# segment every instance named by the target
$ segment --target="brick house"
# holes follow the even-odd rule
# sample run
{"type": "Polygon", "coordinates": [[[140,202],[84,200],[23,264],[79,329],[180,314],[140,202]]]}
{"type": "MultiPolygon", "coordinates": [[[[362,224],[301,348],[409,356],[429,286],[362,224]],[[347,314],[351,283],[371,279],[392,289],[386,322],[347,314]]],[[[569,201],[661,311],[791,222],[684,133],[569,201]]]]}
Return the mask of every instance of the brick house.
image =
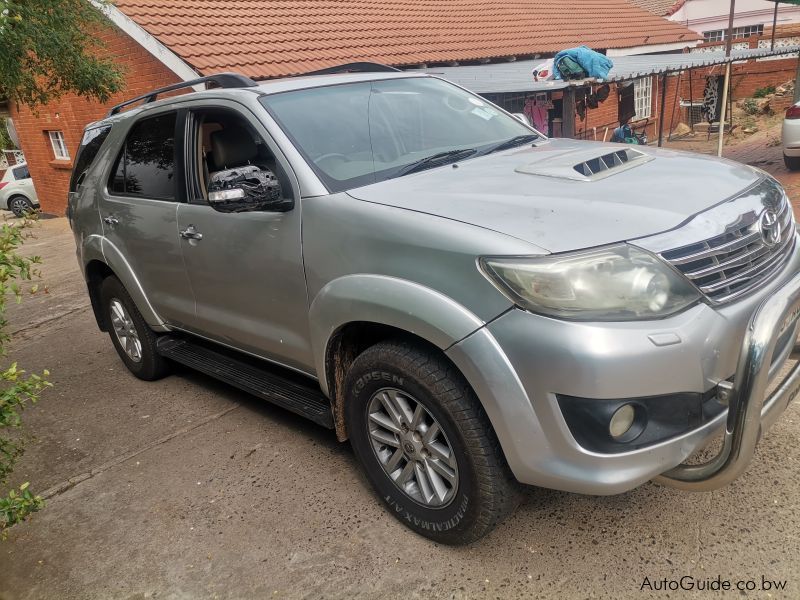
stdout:
{"type": "MultiPolygon", "coordinates": [[[[172,3],[137,0],[119,0],[107,9],[110,27],[98,35],[106,45],[104,52],[114,57],[125,73],[125,89],[109,101],[110,105],[165,85],[223,71],[235,71],[256,79],[289,76],[348,62],[373,61],[403,67],[416,67],[439,64],[471,64],[549,56],[562,49],[582,44],[614,54],[679,51],[700,41],[697,35],[677,23],[672,23],[621,0],[577,0],[565,12],[563,3],[553,0],[510,3],[499,0],[438,0],[432,2],[333,0],[264,2],[245,0],[226,3],[224,11],[203,0],[172,3]]],[[[64,214],[72,159],[86,124],[103,117],[109,107],[77,97],[67,96],[34,112],[14,105],[10,109],[44,212],[64,214]]]]}
{"type": "MultiPolygon", "coordinates": [[[[717,42],[724,41],[728,26],[730,6],[730,0],[630,0],[636,5],[657,15],[682,24],[703,36],[705,42],[717,42]]],[[[753,36],[762,36],[767,29],[771,29],[775,22],[778,32],[785,27],[800,23],[800,6],[786,2],[774,2],[770,0],[737,0],[732,33],[732,39],[739,40],[753,36]]]]}

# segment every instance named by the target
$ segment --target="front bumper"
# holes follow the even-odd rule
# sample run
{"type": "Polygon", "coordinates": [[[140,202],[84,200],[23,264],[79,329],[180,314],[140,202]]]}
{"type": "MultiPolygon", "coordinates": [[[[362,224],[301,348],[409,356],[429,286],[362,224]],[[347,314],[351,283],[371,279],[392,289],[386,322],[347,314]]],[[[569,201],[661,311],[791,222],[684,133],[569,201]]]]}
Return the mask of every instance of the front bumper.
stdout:
{"type": "Polygon", "coordinates": [[[522,483],[588,494],[612,494],[626,491],[675,468],[724,428],[730,453],[717,464],[723,475],[707,466],[704,471],[674,471],[661,481],[689,489],[710,489],[728,482],[744,470],[760,433],[771,426],[794,397],[800,384],[800,367],[793,368],[777,392],[764,400],[767,383],[775,382],[797,335],[796,319],[791,320],[792,333],[789,343],[772,357],[777,337],[775,323],[783,324],[800,302],[800,255],[797,251],[782,272],[758,293],[730,305],[714,309],[703,303],[666,320],[628,323],[578,323],[555,320],[513,309],[449,349],[448,355],[464,373],[481,400],[496,431],[512,471],[522,483]],[[557,395],[602,399],[630,398],[683,393],[706,393],[735,374],[734,397],[746,397],[740,410],[724,411],[701,426],[644,448],[610,454],[590,451],[580,445],[570,431],[559,406],[557,395]],[[740,349],[751,341],[755,313],[761,314],[757,347],[755,354],[740,349]]]}

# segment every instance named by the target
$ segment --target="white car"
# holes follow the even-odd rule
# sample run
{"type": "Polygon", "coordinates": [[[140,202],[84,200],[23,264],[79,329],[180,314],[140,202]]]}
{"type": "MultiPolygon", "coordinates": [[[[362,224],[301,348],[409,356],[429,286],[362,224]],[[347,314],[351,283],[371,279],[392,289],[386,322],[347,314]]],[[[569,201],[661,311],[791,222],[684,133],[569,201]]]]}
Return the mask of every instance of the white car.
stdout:
{"type": "Polygon", "coordinates": [[[800,101],[787,109],[782,128],[782,139],[784,162],[787,168],[791,171],[800,170],[800,101]]]}
{"type": "Polygon", "coordinates": [[[9,168],[0,181],[0,209],[11,210],[15,216],[20,217],[26,213],[39,208],[39,200],[26,163],[20,163],[9,168]]]}

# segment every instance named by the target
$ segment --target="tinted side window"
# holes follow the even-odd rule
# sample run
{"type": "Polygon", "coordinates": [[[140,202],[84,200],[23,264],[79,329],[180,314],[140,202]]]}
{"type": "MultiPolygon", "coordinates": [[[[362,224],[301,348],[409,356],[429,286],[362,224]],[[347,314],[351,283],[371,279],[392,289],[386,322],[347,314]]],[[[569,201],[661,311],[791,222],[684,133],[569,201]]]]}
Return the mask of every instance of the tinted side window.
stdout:
{"type": "Polygon", "coordinates": [[[15,180],[18,180],[30,178],[29,170],[27,166],[24,166],[13,169],[13,172],[15,180]]]}
{"type": "Polygon", "coordinates": [[[74,192],[82,182],[88,170],[109,133],[111,129],[111,125],[107,125],[86,130],[81,141],[70,182],[69,192],[74,192]]]}
{"type": "Polygon", "coordinates": [[[142,120],[136,123],[129,133],[108,187],[113,193],[157,199],[173,200],[175,195],[174,183],[175,149],[174,139],[176,119],[176,114],[172,113],[142,120]]]}

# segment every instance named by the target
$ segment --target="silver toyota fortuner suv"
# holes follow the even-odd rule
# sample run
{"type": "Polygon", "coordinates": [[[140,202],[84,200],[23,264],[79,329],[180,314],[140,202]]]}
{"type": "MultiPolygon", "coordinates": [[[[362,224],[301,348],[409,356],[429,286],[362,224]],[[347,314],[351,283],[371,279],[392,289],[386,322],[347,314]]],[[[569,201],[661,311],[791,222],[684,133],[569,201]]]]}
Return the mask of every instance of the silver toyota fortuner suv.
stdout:
{"type": "Polygon", "coordinates": [[[775,421],[798,392],[800,369],[792,363],[800,302],[799,258],[792,207],[779,183],[759,170],[724,160],[644,147],[547,138],[480,97],[436,77],[359,64],[328,72],[258,84],[237,74],[222,74],[155,91],[112,109],[108,117],[87,127],[75,164],[67,209],[96,319],[132,374],[150,381],[166,375],[172,362],[182,363],[308,418],[350,442],[370,482],[392,514],[418,533],[445,543],[467,543],[487,533],[514,509],[521,483],[586,494],[620,494],[652,479],[688,490],[711,490],[742,474],[762,433],[775,421]],[[703,463],[687,459],[721,433],[724,441],[714,457],[703,463]],[[190,86],[209,89],[158,99],[163,93],[190,86]]]}

